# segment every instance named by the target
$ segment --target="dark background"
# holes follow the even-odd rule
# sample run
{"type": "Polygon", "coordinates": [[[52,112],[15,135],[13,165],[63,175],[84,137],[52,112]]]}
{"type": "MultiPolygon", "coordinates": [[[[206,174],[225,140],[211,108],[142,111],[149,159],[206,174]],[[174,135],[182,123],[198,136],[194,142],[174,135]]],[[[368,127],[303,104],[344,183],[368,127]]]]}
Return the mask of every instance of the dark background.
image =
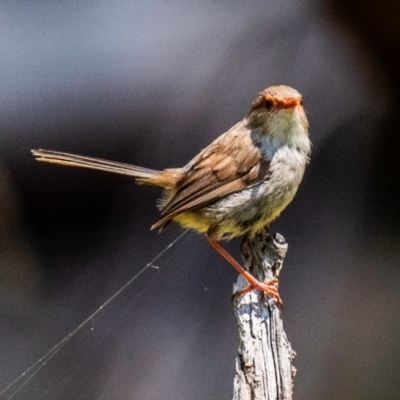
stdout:
{"type": "MultiPolygon", "coordinates": [[[[399,3],[394,1],[190,1],[145,1],[64,1],[2,1],[0,9],[0,388],[5,387],[77,326],[181,233],[180,227],[171,227],[162,236],[148,229],[159,218],[155,206],[158,189],[136,186],[131,178],[104,173],[36,163],[30,155],[31,148],[45,148],[95,156],[159,169],[181,166],[225,130],[244,117],[255,94],[269,85],[285,83],[301,91],[309,117],[313,144],[312,160],[296,199],[270,229],[284,235],[290,246],[281,277],[285,329],[296,353],[295,399],[399,399],[400,209],[400,110],[399,3]]],[[[160,259],[114,301],[87,325],[15,395],[14,399],[231,399],[237,333],[229,299],[236,274],[207,244],[204,238],[191,232],[160,259]]],[[[228,247],[237,255],[239,242],[234,240],[228,247]]]]}

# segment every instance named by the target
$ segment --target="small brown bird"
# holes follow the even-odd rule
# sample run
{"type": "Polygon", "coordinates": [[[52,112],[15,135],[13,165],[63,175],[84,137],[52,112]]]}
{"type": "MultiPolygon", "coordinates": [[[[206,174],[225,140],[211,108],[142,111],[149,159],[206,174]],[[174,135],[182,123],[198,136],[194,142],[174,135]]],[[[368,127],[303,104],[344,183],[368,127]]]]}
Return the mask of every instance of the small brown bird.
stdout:
{"type": "Polygon", "coordinates": [[[164,193],[158,204],[162,217],[151,228],[165,229],[172,221],[205,234],[210,244],[249,282],[250,286],[239,293],[254,289],[258,289],[275,298],[280,305],[281,300],[276,287],[277,279],[260,282],[241,266],[218,242],[222,239],[228,239],[242,235],[254,235],[278,216],[281,212],[293,199],[304,174],[305,167],[309,160],[311,145],[308,133],[308,122],[303,108],[302,97],[295,89],[282,85],[269,87],[258,94],[252,104],[247,116],[203,150],[184,167],[157,171],[127,164],[60,152],[43,150],[32,150],[33,155],[40,161],[78,167],[82,167],[123,174],[135,177],[138,183],[164,187],[164,193]]]}

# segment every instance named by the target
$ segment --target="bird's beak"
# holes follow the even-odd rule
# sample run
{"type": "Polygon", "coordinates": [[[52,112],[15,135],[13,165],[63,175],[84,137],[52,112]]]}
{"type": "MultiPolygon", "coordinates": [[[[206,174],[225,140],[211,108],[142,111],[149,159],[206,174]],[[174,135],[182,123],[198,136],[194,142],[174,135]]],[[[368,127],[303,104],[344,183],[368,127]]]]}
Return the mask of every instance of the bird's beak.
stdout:
{"type": "Polygon", "coordinates": [[[301,105],[301,98],[287,98],[280,104],[282,108],[287,109],[296,107],[301,105]]]}

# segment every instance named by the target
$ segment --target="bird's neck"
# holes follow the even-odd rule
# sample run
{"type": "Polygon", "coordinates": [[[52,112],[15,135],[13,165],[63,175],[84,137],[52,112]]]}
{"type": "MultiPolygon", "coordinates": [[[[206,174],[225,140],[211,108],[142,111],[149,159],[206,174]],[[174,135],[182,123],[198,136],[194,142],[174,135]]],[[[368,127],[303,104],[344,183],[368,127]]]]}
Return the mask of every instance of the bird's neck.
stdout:
{"type": "Polygon", "coordinates": [[[258,147],[260,147],[263,153],[268,159],[272,159],[276,152],[283,147],[287,147],[296,150],[304,159],[304,163],[308,162],[308,158],[311,151],[311,143],[309,139],[308,131],[306,126],[298,121],[292,120],[279,119],[279,121],[273,121],[267,134],[261,134],[255,130],[251,134],[253,141],[258,147]]]}

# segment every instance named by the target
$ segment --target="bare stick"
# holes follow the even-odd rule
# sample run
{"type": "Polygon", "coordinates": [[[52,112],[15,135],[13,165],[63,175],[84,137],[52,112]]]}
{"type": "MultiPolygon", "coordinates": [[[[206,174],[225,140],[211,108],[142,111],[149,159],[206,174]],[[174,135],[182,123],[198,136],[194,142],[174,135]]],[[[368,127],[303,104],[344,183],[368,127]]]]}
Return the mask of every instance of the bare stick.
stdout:
{"type": "MultiPolygon", "coordinates": [[[[252,290],[234,300],[234,312],[238,321],[239,341],[238,355],[236,359],[236,373],[234,381],[234,400],[293,400],[293,380],[296,370],[292,364],[295,354],[285,334],[281,317],[281,311],[276,305],[273,299],[267,300],[265,296],[257,290],[252,290]]],[[[246,268],[257,278],[261,281],[278,277],[288,247],[283,237],[278,234],[271,236],[266,230],[250,239],[245,238],[242,243],[241,249],[246,268]]],[[[234,287],[234,291],[244,288],[249,284],[240,276],[234,287]]]]}

